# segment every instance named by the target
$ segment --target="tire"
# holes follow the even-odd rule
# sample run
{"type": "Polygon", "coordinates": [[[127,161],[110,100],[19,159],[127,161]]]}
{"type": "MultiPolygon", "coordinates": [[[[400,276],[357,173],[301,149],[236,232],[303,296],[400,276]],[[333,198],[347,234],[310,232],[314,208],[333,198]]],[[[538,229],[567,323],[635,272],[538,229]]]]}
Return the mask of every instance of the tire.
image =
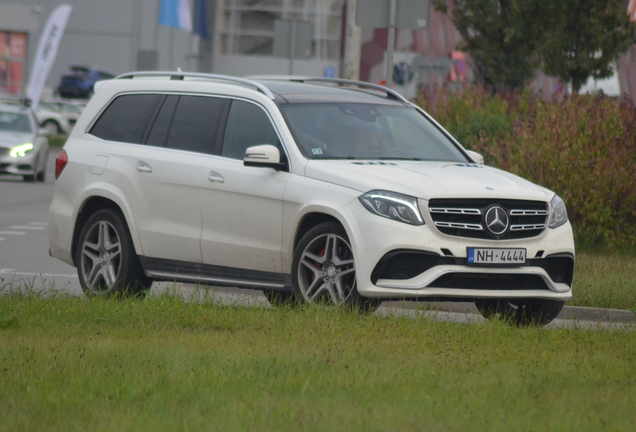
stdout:
{"type": "Polygon", "coordinates": [[[36,173],[37,167],[37,158],[36,160],[34,170],[32,174],[24,175],[23,176],[23,181],[26,182],[35,182],[37,177],[37,171],[36,173]]]}
{"type": "Polygon", "coordinates": [[[35,165],[35,181],[40,182],[45,182],[46,178],[46,161],[48,152],[43,152],[41,151],[38,155],[35,165]],[[38,165],[38,161],[39,161],[42,160],[45,162],[42,165],[42,170],[38,172],[37,173],[38,165]]]}
{"type": "Polygon", "coordinates": [[[300,304],[318,305],[331,307],[338,306],[357,308],[361,311],[367,312],[375,310],[379,304],[378,300],[364,297],[358,294],[355,269],[355,260],[346,233],[340,224],[330,222],[318,225],[307,232],[300,241],[294,252],[292,267],[292,290],[295,298],[300,304]]]}
{"type": "Polygon", "coordinates": [[[504,320],[509,324],[513,326],[525,327],[530,326],[543,326],[548,324],[558,316],[564,306],[564,302],[559,301],[545,300],[536,301],[529,303],[523,303],[519,302],[495,299],[476,300],[475,305],[485,319],[494,319],[498,317],[504,320]]]}
{"type": "Polygon", "coordinates": [[[282,307],[289,306],[293,304],[294,297],[292,292],[273,290],[263,290],[263,294],[273,307],[282,307]]]}
{"type": "Polygon", "coordinates": [[[60,134],[63,132],[62,131],[58,123],[54,120],[47,120],[42,124],[42,128],[46,130],[46,134],[47,136],[60,134]]]}
{"type": "Polygon", "coordinates": [[[104,209],[96,212],[88,218],[82,227],[75,248],[75,261],[81,286],[85,294],[90,297],[144,297],[151,286],[153,279],[146,276],[135,252],[131,237],[122,216],[117,212],[111,209],[104,209]]]}

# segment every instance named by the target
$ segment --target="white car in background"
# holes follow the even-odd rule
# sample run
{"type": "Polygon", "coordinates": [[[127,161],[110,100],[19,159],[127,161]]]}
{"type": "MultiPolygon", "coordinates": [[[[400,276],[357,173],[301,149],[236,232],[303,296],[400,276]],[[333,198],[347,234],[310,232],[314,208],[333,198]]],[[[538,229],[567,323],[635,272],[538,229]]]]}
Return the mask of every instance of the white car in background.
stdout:
{"type": "Polygon", "coordinates": [[[79,118],[85,105],[81,105],[77,103],[63,100],[54,99],[50,100],[46,100],[49,104],[57,108],[66,118],[71,128],[73,127],[79,118]]]}
{"type": "Polygon", "coordinates": [[[30,109],[22,105],[14,103],[6,104],[0,102],[0,174],[22,175],[24,181],[45,181],[46,167],[49,151],[48,141],[46,137],[40,135],[37,120],[30,109]]]}
{"type": "Polygon", "coordinates": [[[59,106],[54,102],[41,101],[35,113],[39,124],[43,131],[48,135],[56,135],[69,134],[73,127],[75,122],[79,116],[75,114],[71,117],[59,106]]]}
{"type": "Polygon", "coordinates": [[[76,267],[82,288],[89,296],[143,295],[154,281],[177,281],[262,290],[273,305],[291,301],[321,305],[352,305],[369,311],[382,301],[403,299],[473,302],[485,317],[502,316],[517,324],[546,324],[555,318],[572,294],[575,248],[565,205],[555,193],[509,173],[483,165],[480,155],[466,150],[425,112],[388,88],[362,82],[322,78],[252,79],[177,72],[134,72],[100,83],[56,161],[56,187],[49,214],[50,249],[52,256],[76,267]]]}

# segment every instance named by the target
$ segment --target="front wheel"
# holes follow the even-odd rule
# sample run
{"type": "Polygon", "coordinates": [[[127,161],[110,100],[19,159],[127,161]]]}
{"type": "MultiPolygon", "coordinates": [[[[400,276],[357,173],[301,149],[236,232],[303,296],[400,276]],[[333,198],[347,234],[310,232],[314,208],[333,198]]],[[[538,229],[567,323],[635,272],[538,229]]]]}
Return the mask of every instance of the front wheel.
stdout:
{"type": "Polygon", "coordinates": [[[152,279],[145,275],[135,252],[130,235],[122,217],[116,212],[110,209],[102,209],[90,216],[82,228],[75,249],[75,262],[77,266],[80,283],[86,295],[91,297],[104,296],[143,297],[152,284],[152,279]]]}
{"type": "Polygon", "coordinates": [[[345,231],[339,224],[330,222],[318,225],[307,232],[302,238],[294,252],[292,267],[292,289],[297,300],[301,303],[313,305],[357,307],[361,310],[366,311],[374,310],[379,305],[379,301],[361,296],[358,292],[357,287],[355,265],[355,259],[345,231]]]}
{"type": "Polygon", "coordinates": [[[492,319],[498,316],[510,325],[523,327],[535,325],[536,326],[543,326],[548,324],[558,316],[564,306],[564,302],[549,300],[537,300],[530,302],[524,302],[510,301],[503,299],[483,299],[475,301],[476,306],[484,318],[488,319],[492,319]]]}

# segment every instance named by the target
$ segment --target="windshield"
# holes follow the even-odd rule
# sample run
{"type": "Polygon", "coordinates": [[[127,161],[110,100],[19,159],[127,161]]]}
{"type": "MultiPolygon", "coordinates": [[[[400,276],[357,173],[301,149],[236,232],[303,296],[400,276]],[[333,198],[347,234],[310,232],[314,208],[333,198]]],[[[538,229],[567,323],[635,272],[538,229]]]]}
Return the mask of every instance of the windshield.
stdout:
{"type": "Polygon", "coordinates": [[[458,148],[432,123],[423,115],[414,108],[382,105],[358,104],[322,104],[289,104],[281,107],[283,113],[298,145],[306,157],[313,159],[372,159],[383,160],[396,159],[463,162],[468,161],[458,148]]]}
{"type": "Polygon", "coordinates": [[[27,133],[31,133],[32,131],[28,116],[24,114],[9,112],[0,112],[0,131],[6,131],[27,133]]]}

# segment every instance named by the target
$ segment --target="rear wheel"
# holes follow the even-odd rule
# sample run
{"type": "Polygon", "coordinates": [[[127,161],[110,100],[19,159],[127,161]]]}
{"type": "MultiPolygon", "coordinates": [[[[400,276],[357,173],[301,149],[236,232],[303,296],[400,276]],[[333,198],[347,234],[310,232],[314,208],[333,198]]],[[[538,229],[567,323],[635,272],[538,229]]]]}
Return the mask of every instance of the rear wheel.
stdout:
{"type": "Polygon", "coordinates": [[[292,266],[292,287],[294,295],[300,303],[315,305],[356,307],[363,311],[371,311],[376,309],[379,304],[378,300],[364,297],[359,294],[357,288],[355,265],[355,259],[345,231],[339,224],[330,222],[318,225],[307,232],[302,238],[295,251],[292,266]]]}
{"type": "Polygon", "coordinates": [[[42,125],[42,129],[44,129],[47,136],[48,135],[55,135],[60,134],[62,133],[61,129],[59,125],[56,121],[52,120],[46,120],[42,125]]]}
{"type": "Polygon", "coordinates": [[[546,325],[555,319],[560,314],[565,302],[548,300],[537,300],[530,302],[524,302],[510,301],[502,299],[484,299],[475,302],[476,306],[482,315],[488,319],[499,317],[511,325],[518,326],[542,326],[546,325]]]}
{"type": "Polygon", "coordinates": [[[151,286],[153,280],[145,275],[135,252],[130,235],[122,217],[110,208],[98,211],[88,218],[81,230],[75,249],[75,262],[77,266],[80,283],[86,295],[93,297],[104,296],[143,297],[151,286]]]}

